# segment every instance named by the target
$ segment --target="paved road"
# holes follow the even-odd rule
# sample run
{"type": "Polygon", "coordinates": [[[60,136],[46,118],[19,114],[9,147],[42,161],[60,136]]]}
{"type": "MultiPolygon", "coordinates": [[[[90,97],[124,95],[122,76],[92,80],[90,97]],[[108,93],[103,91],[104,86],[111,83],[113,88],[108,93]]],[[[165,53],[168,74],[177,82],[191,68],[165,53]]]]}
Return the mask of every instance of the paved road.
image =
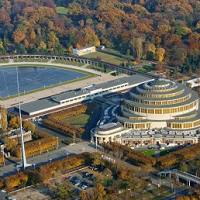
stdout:
{"type": "MultiPolygon", "coordinates": [[[[40,155],[30,158],[27,159],[27,163],[32,165],[29,167],[32,168],[40,166],[44,164],[65,158],[72,155],[78,154],[84,152],[95,152],[96,150],[93,145],[92,145],[88,142],[81,142],[77,144],[75,144],[72,146],[66,146],[64,147],[51,152],[43,153],[45,154],[40,155]]],[[[4,166],[0,168],[0,178],[13,174],[14,174],[18,171],[17,166],[18,165],[20,164],[20,160],[19,162],[14,163],[4,166]]]]}

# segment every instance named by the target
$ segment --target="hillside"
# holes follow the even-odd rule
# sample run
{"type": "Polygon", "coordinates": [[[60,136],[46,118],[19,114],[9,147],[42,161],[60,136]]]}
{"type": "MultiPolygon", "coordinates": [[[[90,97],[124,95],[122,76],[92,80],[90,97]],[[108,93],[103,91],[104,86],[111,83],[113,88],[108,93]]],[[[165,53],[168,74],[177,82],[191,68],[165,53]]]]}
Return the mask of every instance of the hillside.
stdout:
{"type": "Polygon", "coordinates": [[[49,53],[62,54],[64,49],[71,51],[72,47],[79,47],[91,44],[97,45],[102,44],[108,47],[117,49],[125,54],[130,54],[138,58],[149,59],[154,59],[167,62],[179,69],[183,72],[200,70],[199,60],[200,18],[200,2],[196,0],[98,0],[54,0],[37,0],[33,1],[29,0],[0,0],[0,53],[27,53],[49,53]]]}

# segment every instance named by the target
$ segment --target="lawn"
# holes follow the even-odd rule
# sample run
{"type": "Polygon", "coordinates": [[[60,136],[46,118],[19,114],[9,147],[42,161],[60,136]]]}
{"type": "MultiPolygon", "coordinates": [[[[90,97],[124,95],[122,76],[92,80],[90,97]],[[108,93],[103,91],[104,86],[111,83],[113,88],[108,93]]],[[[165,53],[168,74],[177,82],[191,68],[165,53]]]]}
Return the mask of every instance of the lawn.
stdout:
{"type": "Polygon", "coordinates": [[[71,65],[78,66],[80,67],[84,65],[84,63],[75,62],[71,61],[57,60],[55,60],[51,63],[59,63],[67,65],[71,65]]]}
{"type": "Polygon", "coordinates": [[[79,125],[80,124],[81,125],[85,125],[88,121],[90,117],[89,115],[85,114],[80,114],[80,115],[65,119],[63,121],[70,124],[75,125],[79,125]]]}
{"type": "Polygon", "coordinates": [[[100,52],[93,52],[95,53],[88,54],[83,56],[83,57],[90,58],[95,58],[100,57],[102,60],[103,61],[111,63],[118,65],[120,65],[122,63],[127,63],[127,60],[123,59],[124,58],[119,57],[104,53],[100,52]]]}
{"type": "Polygon", "coordinates": [[[67,8],[63,7],[56,7],[56,10],[58,14],[66,15],[67,11],[67,8]]]}
{"type": "Polygon", "coordinates": [[[0,63],[9,63],[9,60],[0,60],[0,63]]]}
{"type": "MultiPolygon", "coordinates": [[[[91,69],[98,70],[96,71],[104,72],[104,68],[99,66],[91,65],[89,65],[85,68],[91,69]]],[[[107,73],[111,72],[113,70],[107,69],[106,72],[107,73]]]]}
{"type": "Polygon", "coordinates": [[[45,63],[49,61],[49,59],[14,59],[14,62],[44,62],[45,63]]]}
{"type": "Polygon", "coordinates": [[[147,155],[154,156],[155,155],[155,151],[153,150],[138,150],[141,152],[147,155]]]}

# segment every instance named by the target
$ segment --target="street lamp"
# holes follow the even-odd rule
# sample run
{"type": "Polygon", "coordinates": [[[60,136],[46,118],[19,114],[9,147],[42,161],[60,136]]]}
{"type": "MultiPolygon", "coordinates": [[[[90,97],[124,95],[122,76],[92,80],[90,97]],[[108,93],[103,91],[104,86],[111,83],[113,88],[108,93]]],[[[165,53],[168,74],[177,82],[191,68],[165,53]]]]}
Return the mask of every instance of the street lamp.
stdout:
{"type": "Polygon", "coordinates": [[[57,136],[56,139],[57,137],[57,150],[59,146],[59,141],[57,136]]]}
{"type": "Polygon", "coordinates": [[[75,145],[75,139],[76,137],[75,132],[73,132],[73,142],[75,145]]]}
{"type": "Polygon", "coordinates": [[[41,155],[41,142],[39,142],[39,147],[40,153],[41,155]]]}

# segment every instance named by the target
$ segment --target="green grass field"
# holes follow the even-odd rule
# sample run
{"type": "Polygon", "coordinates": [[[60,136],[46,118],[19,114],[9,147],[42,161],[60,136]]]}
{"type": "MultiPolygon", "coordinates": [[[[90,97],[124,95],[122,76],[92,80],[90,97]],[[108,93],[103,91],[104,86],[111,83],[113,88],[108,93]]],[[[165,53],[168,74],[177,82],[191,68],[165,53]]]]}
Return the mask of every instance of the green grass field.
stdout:
{"type": "Polygon", "coordinates": [[[85,114],[80,114],[80,115],[73,117],[65,119],[63,121],[70,124],[75,125],[77,124],[84,125],[87,123],[90,117],[89,115],[85,114]]]}
{"type": "Polygon", "coordinates": [[[44,62],[45,63],[49,61],[49,59],[14,59],[14,62],[44,62]]]}
{"type": "Polygon", "coordinates": [[[67,65],[71,65],[78,66],[80,67],[84,65],[84,63],[75,62],[71,61],[73,62],[61,60],[55,60],[51,63],[59,63],[67,65]]]}
{"type": "MultiPolygon", "coordinates": [[[[91,65],[89,65],[85,68],[91,69],[98,70],[96,71],[104,72],[104,68],[99,66],[91,65]]],[[[113,70],[107,69],[106,73],[108,73],[112,71],[113,70]]]]}
{"type": "Polygon", "coordinates": [[[155,151],[153,150],[138,150],[141,152],[147,155],[154,156],[155,155],[155,151]]]}
{"type": "Polygon", "coordinates": [[[9,60],[0,60],[0,64],[3,63],[9,63],[9,60]]]}
{"type": "Polygon", "coordinates": [[[83,56],[83,57],[90,58],[95,58],[99,57],[102,58],[103,61],[111,63],[118,65],[120,65],[122,63],[127,63],[127,60],[123,59],[124,58],[119,57],[104,53],[100,52],[93,52],[95,53],[88,54],[83,56]]]}
{"type": "Polygon", "coordinates": [[[58,14],[66,15],[68,9],[64,7],[56,7],[56,10],[58,14]]]}

